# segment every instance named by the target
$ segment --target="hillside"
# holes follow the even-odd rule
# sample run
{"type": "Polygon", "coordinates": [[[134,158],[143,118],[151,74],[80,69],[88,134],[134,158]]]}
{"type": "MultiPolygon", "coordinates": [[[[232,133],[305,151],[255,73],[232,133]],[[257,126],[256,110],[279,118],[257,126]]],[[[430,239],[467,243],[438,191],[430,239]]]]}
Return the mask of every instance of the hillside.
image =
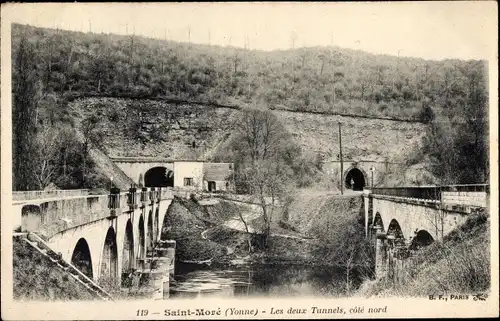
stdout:
{"type": "Polygon", "coordinates": [[[13,238],[13,281],[14,299],[19,300],[35,300],[39,301],[56,300],[91,300],[98,299],[95,294],[71,277],[70,278],[69,273],[60,268],[47,257],[38,252],[32,247],[25,242],[17,238],[13,238]]]}
{"type": "Polygon", "coordinates": [[[134,36],[74,32],[33,27],[14,24],[12,28],[13,54],[15,58],[22,35],[36,48],[36,70],[44,91],[71,96],[77,94],[103,94],[108,96],[129,95],[148,98],[160,96],[226,104],[247,105],[257,104],[277,109],[330,112],[418,119],[427,119],[426,111],[422,115],[423,107],[430,107],[436,114],[454,117],[463,107],[461,103],[467,99],[470,80],[483,83],[487,75],[485,62],[452,60],[428,61],[422,59],[369,54],[365,52],[334,47],[319,47],[269,52],[173,42],[134,36]]]}
{"type": "MultiPolygon", "coordinates": [[[[207,159],[215,159],[218,150],[230,137],[232,128],[240,115],[238,109],[197,104],[179,103],[145,99],[97,98],[79,98],[69,103],[69,108],[76,119],[82,119],[86,115],[97,112],[101,117],[101,123],[106,132],[104,139],[106,149],[110,156],[158,156],[176,159],[188,158],[193,154],[192,142],[196,144],[200,153],[204,153],[207,159]]],[[[325,161],[337,160],[338,148],[338,121],[343,122],[343,151],[345,159],[354,160],[385,160],[405,162],[420,145],[427,126],[420,123],[402,122],[387,120],[371,119],[275,110],[280,120],[292,135],[304,153],[314,155],[321,152],[325,161]]]]}
{"type": "Polygon", "coordinates": [[[227,145],[241,108],[271,109],[312,164],[313,160],[338,161],[338,121],[343,123],[344,159],[400,163],[404,167],[413,165],[413,173],[396,176],[391,181],[404,184],[428,183],[436,179],[448,184],[484,182],[488,176],[487,69],[485,62],[452,60],[430,61],[415,58],[395,57],[333,47],[304,48],[269,52],[171,42],[135,36],[83,33],[32,27],[14,24],[12,28],[12,45],[14,102],[13,107],[14,185],[16,189],[45,188],[51,181],[64,188],[94,187],[106,181],[101,174],[107,175],[114,170],[97,158],[99,170],[93,169],[89,147],[96,147],[110,156],[161,156],[169,158],[204,158],[214,161],[223,160],[231,146],[227,145]],[[87,116],[91,116],[90,129],[83,144],[75,144],[71,130],[80,129],[87,116]],[[56,168],[52,171],[43,171],[32,183],[31,173],[47,161],[56,168]],[[31,157],[35,150],[42,154],[31,157]],[[397,177],[418,177],[401,180],[397,177]],[[57,173],[50,178],[45,173],[57,173]]]}

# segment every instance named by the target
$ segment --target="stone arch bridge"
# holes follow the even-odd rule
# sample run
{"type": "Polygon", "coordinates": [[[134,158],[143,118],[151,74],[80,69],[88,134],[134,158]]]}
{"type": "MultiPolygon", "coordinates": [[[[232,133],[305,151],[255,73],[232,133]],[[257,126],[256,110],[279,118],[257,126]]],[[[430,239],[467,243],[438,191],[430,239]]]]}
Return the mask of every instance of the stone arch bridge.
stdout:
{"type": "MultiPolygon", "coordinates": [[[[43,237],[50,248],[76,267],[93,281],[109,280],[119,286],[123,275],[134,269],[144,269],[149,256],[160,241],[161,230],[165,216],[174,196],[189,197],[189,190],[162,188],[143,188],[139,190],[132,188],[127,192],[112,191],[109,195],[88,195],[86,191],[22,192],[14,195],[13,208],[15,216],[20,217],[21,232],[35,232],[43,237]]],[[[365,210],[365,232],[367,237],[371,238],[376,249],[376,276],[380,277],[389,272],[398,249],[417,249],[443,237],[458,225],[464,222],[471,213],[485,211],[488,207],[488,185],[466,185],[464,186],[384,188],[365,189],[363,194],[365,210]]]]}
{"type": "Polygon", "coordinates": [[[402,261],[410,252],[416,250],[444,237],[459,225],[464,223],[471,214],[487,211],[489,200],[489,185],[484,184],[466,185],[415,187],[381,188],[364,189],[365,232],[375,248],[376,263],[375,270],[377,277],[389,275],[394,276],[396,272],[396,265],[402,261]]]}
{"type": "Polygon", "coordinates": [[[34,232],[43,238],[52,251],[59,253],[63,260],[70,263],[96,283],[107,282],[120,286],[124,276],[132,271],[146,269],[146,262],[158,245],[165,216],[175,194],[186,198],[189,193],[162,188],[143,188],[139,190],[132,188],[127,192],[113,191],[106,195],[88,195],[86,190],[72,191],[74,190],[51,192],[14,192],[13,211],[14,216],[20,218],[15,228],[25,232],[34,232]]]}

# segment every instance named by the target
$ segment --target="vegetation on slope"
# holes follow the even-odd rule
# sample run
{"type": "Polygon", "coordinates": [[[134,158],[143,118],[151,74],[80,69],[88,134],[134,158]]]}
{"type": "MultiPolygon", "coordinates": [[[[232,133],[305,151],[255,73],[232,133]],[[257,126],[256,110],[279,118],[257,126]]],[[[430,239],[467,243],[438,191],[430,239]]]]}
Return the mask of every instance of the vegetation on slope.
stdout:
{"type": "Polygon", "coordinates": [[[263,105],[272,108],[282,108],[296,110],[357,113],[364,115],[429,118],[427,106],[439,113],[453,113],[462,108],[459,101],[467,98],[468,80],[475,74],[484,74],[484,61],[445,60],[441,62],[370,54],[354,50],[318,47],[268,52],[170,42],[136,36],[125,36],[74,32],[16,25],[12,28],[14,54],[17,49],[19,40],[24,34],[35,47],[38,53],[36,60],[37,73],[45,92],[52,93],[103,94],[112,96],[131,93],[136,96],[145,97],[163,96],[210,102],[263,105]]]}
{"type": "Polygon", "coordinates": [[[13,190],[30,190],[43,189],[53,183],[60,188],[89,188],[109,185],[102,183],[107,179],[95,170],[95,165],[89,154],[91,147],[100,141],[100,137],[96,119],[87,119],[83,126],[85,130],[82,135],[74,129],[72,119],[67,110],[59,105],[56,97],[40,90],[36,83],[38,76],[36,72],[34,48],[23,38],[19,44],[19,49],[13,64],[13,154],[13,190]]]}
{"type": "Polygon", "coordinates": [[[390,280],[384,279],[368,284],[360,291],[360,295],[371,296],[399,296],[424,297],[430,295],[471,294],[488,293],[491,283],[490,266],[490,223],[488,213],[471,215],[465,223],[459,226],[444,238],[417,252],[414,257],[410,258],[403,271],[404,275],[401,282],[397,283],[390,280]]]}
{"type": "Polygon", "coordinates": [[[72,278],[65,272],[60,269],[52,262],[25,242],[13,237],[13,293],[14,299],[27,300],[38,300],[42,301],[51,300],[92,300],[96,298],[89,290],[72,278]]]}
{"type": "MultiPolygon", "coordinates": [[[[358,196],[349,196],[329,195],[303,190],[296,194],[293,201],[288,205],[286,213],[287,223],[299,231],[315,239],[315,244],[311,247],[310,261],[319,264],[337,267],[344,277],[339,281],[345,289],[345,293],[350,293],[360,285],[362,281],[369,278],[373,275],[374,255],[372,247],[365,239],[363,209],[363,199],[358,196]]],[[[331,284],[332,287],[339,284],[331,284]]]]}
{"type": "Polygon", "coordinates": [[[95,170],[88,152],[90,147],[100,147],[102,135],[98,115],[76,121],[67,103],[76,96],[88,97],[94,95],[152,98],[163,97],[273,109],[409,118],[431,123],[424,150],[415,154],[411,163],[427,162],[434,175],[449,183],[483,182],[488,176],[486,65],[483,61],[460,61],[456,60],[430,61],[413,58],[399,58],[337,48],[302,48],[294,50],[263,52],[201,45],[183,44],[140,37],[82,33],[31,27],[14,24],[12,28],[14,107],[13,111],[14,145],[14,189],[40,189],[52,182],[61,187],[91,187],[104,184],[105,178],[95,170]],[[83,142],[76,137],[75,128],[85,131],[83,142]]]}
{"type": "Polygon", "coordinates": [[[184,200],[176,196],[169,207],[163,223],[161,239],[171,239],[176,240],[176,257],[182,261],[201,261],[211,259],[216,260],[226,254],[224,247],[216,243],[202,237],[202,232],[214,225],[203,219],[199,214],[194,212],[193,207],[197,207],[192,200],[184,200]]]}

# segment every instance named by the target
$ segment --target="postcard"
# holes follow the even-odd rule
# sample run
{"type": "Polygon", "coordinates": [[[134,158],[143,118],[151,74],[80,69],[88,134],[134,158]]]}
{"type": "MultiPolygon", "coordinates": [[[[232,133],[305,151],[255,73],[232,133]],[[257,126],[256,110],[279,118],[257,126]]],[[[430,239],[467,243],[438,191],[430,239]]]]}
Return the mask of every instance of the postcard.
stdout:
{"type": "Polygon", "coordinates": [[[430,2],[232,3],[6,3],[1,6],[1,149],[2,320],[333,319],[409,317],[498,317],[498,89],[497,4],[491,1],[430,2]]]}

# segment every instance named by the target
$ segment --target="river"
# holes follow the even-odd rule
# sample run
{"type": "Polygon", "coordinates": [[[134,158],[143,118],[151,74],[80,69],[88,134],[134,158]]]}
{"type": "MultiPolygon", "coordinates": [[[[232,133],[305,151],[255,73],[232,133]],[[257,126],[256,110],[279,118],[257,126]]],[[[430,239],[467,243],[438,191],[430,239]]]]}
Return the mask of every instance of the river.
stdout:
{"type": "Polygon", "coordinates": [[[290,265],[269,265],[263,264],[228,268],[202,267],[191,265],[177,264],[174,279],[170,287],[170,298],[226,297],[239,297],[243,296],[256,297],[268,296],[277,297],[310,296],[324,296],[326,292],[330,295],[342,295],[343,289],[343,272],[338,269],[290,265]]]}

